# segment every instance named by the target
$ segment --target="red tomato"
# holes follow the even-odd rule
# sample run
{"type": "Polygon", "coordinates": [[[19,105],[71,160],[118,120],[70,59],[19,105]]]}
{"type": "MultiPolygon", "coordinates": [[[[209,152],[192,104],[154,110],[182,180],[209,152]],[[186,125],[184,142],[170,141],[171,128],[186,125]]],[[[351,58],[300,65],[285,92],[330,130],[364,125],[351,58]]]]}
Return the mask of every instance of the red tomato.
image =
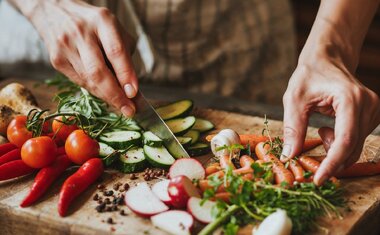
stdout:
{"type": "Polygon", "coordinates": [[[10,123],[7,128],[7,137],[10,143],[14,144],[15,145],[20,148],[21,148],[24,143],[29,139],[32,138],[32,132],[27,129],[26,126],[27,117],[25,116],[16,116],[10,123]]]}
{"type": "Polygon", "coordinates": [[[82,164],[88,160],[99,156],[99,148],[100,150],[99,143],[95,140],[93,139],[82,130],[74,130],[68,137],[65,143],[65,150],[67,155],[71,161],[77,164],[82,164]]]}
{"type": "Polygon", "coordinates": [[[39,137],[31,138],[25,142],[21,149],[21,157],[25,164],[33,168],[42,168],[47,166],[53,163],[57,156],[57,147],[54,141],[50,137],[46,136],[41,136],[39,137]]]}
{"type": "MultiPolygon", "coordinates": [[[[62,116],[61,116],[54,118],[52,125],[53,134],[54,133],[56,133],[56,137],[60,139],[65,141],[67,138],[73,131],[78,129],[77,125],[67,125],[63,123],[62,122],[62,116]]],[[[70,121],[70,118],[69,119],[70,121]]]]}

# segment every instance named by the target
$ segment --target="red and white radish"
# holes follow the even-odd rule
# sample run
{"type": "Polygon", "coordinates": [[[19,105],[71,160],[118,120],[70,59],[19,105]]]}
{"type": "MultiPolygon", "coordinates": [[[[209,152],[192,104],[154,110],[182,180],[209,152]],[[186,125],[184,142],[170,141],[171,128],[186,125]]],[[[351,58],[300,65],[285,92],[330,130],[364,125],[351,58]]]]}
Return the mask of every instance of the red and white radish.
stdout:
{"type": "Polygon", "coordinates": [[[194,216],[194,218],[203,223],[209,223],[213,221],[212,214],[212,209],[216,203],[212,201],[206,200],[201,206],[201,203],[202,199],[194,197],[191,197],[188,202],[187,206],[187,210],[194,216]]]}
{"type": "Polygon", "coordinates": [[[156,183],[152,186],[152,190],[155,195],[162,201],[166,204],[169,205],[170,205],[171,199],[168,193],[168,188],[170,180],[163,180],[156,183]]]}
{"type": "Polygon", "coordinates": [[[186,176],[192,180],[197,179],[204,179],[205,177],[205,170],[201,163],[198,161],[194,159],[190,158],[182,158],[177,160],[176,160],[170,168],[169,170],[169,174],[170,178],[174,178],[177,176],[182,175],[186,176]]]}
{"type": "Polygon", "coordinates": [[[156,214],[166,211],[170,208],[162,202],[152,191],[149,187],[147,183],[144,182],[129,190],[125,194],[125,202],[128,207],[134,212],[139,215],[145,217],[149,217],[156,214]]]}
{"type": "Polygon", "coordinates": [[[160,229],[161,229],[169,233],[177,235],[185,235],[189,234],[194,222],[193,218],[188,212],[177,210],[169,210],[171,211],[164,212],[151,217],[152,224],[160,229]]]}
{"type": "Polygon", "coordinates": [[[192,182],[188,177],[181,175],[170,180],[168,188],[168,193],[171,200],[171,204],[175,207],[180,208],[185,208],[190,197],[196,197],[200,198],[201,197],[199,191],[193,184],[192,182]]]}

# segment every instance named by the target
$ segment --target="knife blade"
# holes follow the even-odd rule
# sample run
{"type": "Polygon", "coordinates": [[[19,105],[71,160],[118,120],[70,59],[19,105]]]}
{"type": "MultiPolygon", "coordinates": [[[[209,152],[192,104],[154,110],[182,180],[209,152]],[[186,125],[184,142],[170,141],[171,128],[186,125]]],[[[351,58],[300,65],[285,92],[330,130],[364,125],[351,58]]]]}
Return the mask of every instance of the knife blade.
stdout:
{"type": "Polygon", "coordinates": [[[149,103],[141,92],[139,91],[136,96],[133,100],[135,104],[136,108],[136,113],[134,119],[144,130],[148,130],[150,131],[163,140],[164,145],[174,158],[190,157],[183,147],[179,142],[172,132],[158,114],[155,110],[149,103]]]}

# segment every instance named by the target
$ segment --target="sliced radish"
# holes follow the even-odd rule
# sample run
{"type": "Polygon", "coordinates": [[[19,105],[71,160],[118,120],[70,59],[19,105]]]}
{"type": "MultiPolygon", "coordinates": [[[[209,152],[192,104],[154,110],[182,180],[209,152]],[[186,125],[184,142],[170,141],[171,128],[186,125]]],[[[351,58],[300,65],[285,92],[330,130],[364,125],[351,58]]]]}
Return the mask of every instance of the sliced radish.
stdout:
{"type": "Polygon", "coordinates": [[[169,205],[170,205],[171,199],[168,193],[168,188],[170,180],[163,180],[154,184],[152,188],[153,193],[162,201],[166,204],[169,205]]]}
{"type": "Polygon", "coordinates": [[[166,211],[170,208],[162,202],[152,191],[149,187],[147,183],[144,182],[129,190],[125,194],[125,201],[127,206],[134,212],[142,216],[147,217],[166,211]]]}
{"type": "Polygon", "coordinates": [[[168,193],[171,200],[171,204],[175,207],[180,208],[185,208],[190,197],[196,197],[200,198],[200,194],[197,189],[193,184],[192,182],[188,177],[181,175],[170,180],[168,188],[168,193]]]}
{"type": "Polygon", "coordinates": [[[201,206],[201,203],[202,199],[194,197],[191,197],[188,202],[187,206],[187,210],[194,216],[194,218],[203,223],[209,223],[213,221],[212,214],[211,215],[213,206],[217,203],[207,200],[201,206]]]}
{"type": "Polygon", "coordinates": [[[190,234],[190,230],[193,225],[194,220],[192,216],[187,212],[178,210],[169,210],[171,211],[164,212],[151,217],[151,222],[152,220],[153,225],[169,233],[177,235],[181,235],[190,234]]]}
{"type": "Polygon", "coordinates": [[[258,235],[290,235],[292,230],[292,222],[290,218],[287,215],[286,211],[281,209],[277,209],[277,211],[271,214],[264,219],[256,230],[252,232],[253,234],[258,235]]]}
{"type": "Polygon", "coordinates": [[[205,177],[205,170],[201,163],[198,161],[194,159],[190,158],[182,158],[177,160],[176,160],[170,168],[169,170],[169,174],[170,178],[173,178],[177,176],[182,175],[186,176],[192,180],[197,179],[204,179],[205,177]]]}

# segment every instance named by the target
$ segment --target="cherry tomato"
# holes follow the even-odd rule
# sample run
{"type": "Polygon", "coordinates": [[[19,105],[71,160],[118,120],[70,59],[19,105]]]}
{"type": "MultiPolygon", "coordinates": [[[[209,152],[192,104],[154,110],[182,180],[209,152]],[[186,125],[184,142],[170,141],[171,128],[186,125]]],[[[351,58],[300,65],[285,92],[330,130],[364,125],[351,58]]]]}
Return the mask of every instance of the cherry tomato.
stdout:
{"type": "MultiPolygon", "coordinates": [[[[64,141],[67,139],[67,138],[73,131],[78,129],[78,126],[74,124],[72,125],[67,125],[63,123],[62,122],[62,116],[60,116],[53,119],[52,127],[53,133],[56,133],[56,138],[58,138],[64,141]]],[[[69,119],[70,121],[70,118],[69,119]]]]}
{"type": "Polygon", "coordinates": [[[93,139],[82,130],[74,130],[68,137],[65,143],[65,150],[67,155],[71,161],[77,164],[82,164],[88,160],[99,156],[99,143],[95,140],[93,139]]]}
{"type": "Polygon", "coordinates": [[[25,164],[33,168],[42,168],[47,166],[53,163],[57,156],[57,147],[54,141],[50,137],[46,136],[41,136],[39,137],[31,138],[24,143],[21,149],[21,157],[25,164]]]}
{"type": "Polygon", "coordinates": [[[29,139],[32,138],[32,132],[27,129],[26,126],[27,117],[25,116],[16,116],[10,123],[7,128],[7,137],[10,143],[14,144],[15,145],[20,148],[21,148],[24,143],[29,139]]]}

